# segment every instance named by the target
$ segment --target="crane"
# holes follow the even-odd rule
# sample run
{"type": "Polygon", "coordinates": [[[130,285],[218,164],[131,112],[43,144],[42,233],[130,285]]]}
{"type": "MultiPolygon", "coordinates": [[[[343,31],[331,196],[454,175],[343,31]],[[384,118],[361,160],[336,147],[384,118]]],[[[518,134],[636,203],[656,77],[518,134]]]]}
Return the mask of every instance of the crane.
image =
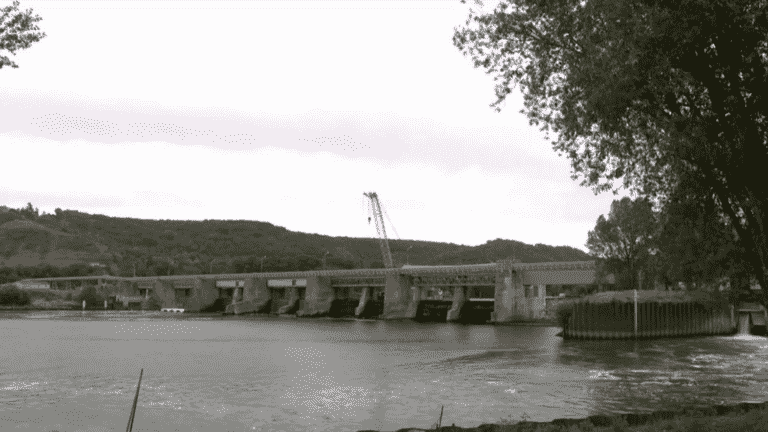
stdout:
{"type": "MultiPolygon", "coordinates": [[[[379,235],[380,245],[383,257],[385,268],[393,268],[393,263],[387,237],[380,203],[376,192],[363,193],[364,195],[370,199],[372,205],[373,213],[376,225],[377,231],[379,235]]],[[[369,216],[369,223],[371,218],[369,216]]]]}

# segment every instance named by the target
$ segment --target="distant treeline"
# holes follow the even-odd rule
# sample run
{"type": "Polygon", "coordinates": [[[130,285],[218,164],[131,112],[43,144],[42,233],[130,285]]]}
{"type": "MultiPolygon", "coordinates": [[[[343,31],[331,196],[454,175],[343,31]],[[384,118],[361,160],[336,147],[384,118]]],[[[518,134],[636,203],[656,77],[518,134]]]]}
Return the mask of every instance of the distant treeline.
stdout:
{"type": "Polygon", "coordinates": [[[45,264],[44,265],[30,266],[0,267],[0,285],[26,279],[53,277],[73,277],[99,275],[103,273],[103,269],[94,268],[86,264],[75,264],[65,267],[57,267],[45,264]]]}

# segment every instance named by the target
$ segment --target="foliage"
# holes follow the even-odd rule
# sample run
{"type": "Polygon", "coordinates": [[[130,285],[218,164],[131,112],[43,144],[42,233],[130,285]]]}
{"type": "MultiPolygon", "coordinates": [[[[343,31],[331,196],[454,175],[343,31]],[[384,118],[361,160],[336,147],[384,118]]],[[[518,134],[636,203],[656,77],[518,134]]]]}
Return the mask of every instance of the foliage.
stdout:
{"type": "Polygon", "coordinates": [[[708,196],[700,197],[694,185],[683,181],[670,197],[659,215],[661,226],[657,244],[659,251],[658,271],[668,282],[681,281],[689,285],[699,285],[726,278],[730,280],[732,300],[736,298],[740,291],[749,290],[751,280],[749,266],[744,258],[745,252],[738,242],[737,237],[728,219],[724,218],[720,215],[712,198],[708,196]]]}
{"type": "Polygon", "coordinates": [[[635,278],[636,270],[642,267],[645,263],[653,246],[653,237],[657,229],[657,222],[651,203],[641,198],[634,200],[626,197],[620,200],[614,200],[607,220],[603,215],[599,216],[594,230],[589,231],[586,245],[592,254],[604,261],[608,271],[620,278],[616,284],[621,286],[626,279],[629,285],[624,289],[632,289],[637,286],[635,278]]]}
{"type": "Polygon", "coordinates": [[[8,284],[0,286],[0,305],[9,306],[23,306],[31,304],[31,299],[28,293],[22,290],[13,285],[8,284]]]}
{"type": "MultiPolygon", "coordinates": [[[[696,291],[637,291],[637,303],[691,303],[705,310],[719,309],[725,312],[730,312],[728,297],[717,291],[712,292],[696,291]]],[[[588,302],[594,304],[602,304],[616,302],[626,304],[633,304],[635,293],[632,289],[623,291],[610,291],[598,293],[594,293],[581,299],[581,301],[588,302]]]]}
{"type": "Polygon", "coordinates": [[[33,220],[38,218],[40,214],[39,213],[39,209],[33,206],[30,201],[25,208],[23,208],[19,209],[19,214],[24,217],[33,220]]]}
{"type": "Polygon", "coordinates": [[[663,205],[683,178],[695,183],[700,196],[711,196],[720,215],[729,219],[754,275],[767,290],[765,271],[768,266],[768,187],[761,173],[768,164],[768,134],[766,85],[768,81],[768,3],[743,0],[687,0],[663,2],[649,0],[579,1],[503,0],[490,14],[471,11],[466,26],[455,31],[454,44],[495,78],[497,101],[492,105],[498,109],[517,84],[524,94],[524,110],[531,122],[554,134],[553,149],[570,157],[574,175],[596,191],[615,189],[614,182],[623,179],[623,185],[663,205]]]}
{"type": "Polygon", "coordinates": [[[142,307],[146,310],[160,310],[162,307],[162,302],[156,294],[152,293],[149,298],[144,301],[142,307]]]}
{"type": "MultiPolygon", "coordinates": [[[[34,221],[39,231],[48,230],[69,234],[56,236],[48,232],[40,236],[38,250],[51,250],[55,241],[57,251],[69,261],[98,261],[109,266],[109,274],[128,276],[143,276],[213,273],[260,272],[262,259],[264,272],[314,270],[322,268],[324,255],[327,250],[326,269],[343,269],[375,267],[382,262],[377,238],[353,238],[324,236],[294,232],[264,222],[235,220],[178,221],[119,218],[58,209],[55,215],[41,215],[34,221]]],[[[464,264],[489,262],[515,255],[524,262],[563,261],[579,261],[591,259],[585,252],[569,247],[554,247],[540,244],[530,245],[515,241],[497,239],[476,247],[424,241],[392,240],[390,244],[396,267],[408,261],[412,264],[464,264]]],[[[20,269],[0,268],[0,282],[39,277],[76,276],[102,274],[104,270],[81,264],[82,269],[76,274],[72,269],[42,265],[20,269]]],[[[29,249],[34,227],[26,231],[14,230],[19,236],[9,235],[10,230],[0,229],[0,248],[9,258],[19,253],[22,247],[29,249]]],[[[17,218],[29,218],[20,214],[21,209],[13,209],[8,213],[17,218]]]]}
{"type": "Polygon", "coordinates": [[[85,286],[81,291],[74,299],[79,303],[86,302],[86,307],[98,307],[103,304],[105,298],[97,291],[96,287],[92,286],[85,286]]]}
{"type": "Polygon", "coordinates": [[[558,324],[561,328],[565,329],[571,316],[573,315],[573,301],[566,301],[558,303],[555,313],[558,324]]]}
{"type": "MultiPolygon", "coordinates": [[[[39,15],[32,16],[33,10],[29,9],[25,11],[19,11],[19,1],[15,0],[11,5],[0,9],[0,49],[10,52],[14,56],[19,49],[26,49],[30,47],[32,43],[40,41],[46,34],[38,31],[39,27],[35,24],[43,19],[39,15]]],[[[6,56],[0,55],[0,70],[4,66],[9,66],[13,68],[18,68],[18,65],[6,56]]]]}

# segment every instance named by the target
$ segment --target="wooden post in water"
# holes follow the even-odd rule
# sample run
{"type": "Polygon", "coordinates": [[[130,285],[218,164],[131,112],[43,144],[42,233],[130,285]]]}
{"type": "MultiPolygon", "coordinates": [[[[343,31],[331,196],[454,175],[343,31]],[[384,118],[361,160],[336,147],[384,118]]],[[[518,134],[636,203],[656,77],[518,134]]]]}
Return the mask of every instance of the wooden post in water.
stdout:
{"type": "Polygon", "coordinates": [[[697,323],[697,334],[701,334],[705,333],[703,324],[704,324],[703,314],[700,308],[697,308],[697,318],[698,316],[697,323]]]}
{"type": "Polygon", "coordinates": [[[137,386],[135,397],[133,403],[129,420],[127,427],[126,432],[132,432],[132,428],[135,416],[136,409],[140,388],[140,386],[143,374],[143,369],[142,367],[140,374],[139,380],[137,386]]]}
{"type": "Polygon", "coordinates": [[[574,305],[574,331],[573,333],[575,338],[579,338],[580,336],[579,330],[581,326],[581,316],[580,314],[581,310],[580,306],[580,302],[575,302],[574,305]]]}
{"type": "Polygon", "coordinates": [[[638,319],[637,314],[638,316],[637,294],[637,291],[635,288],[634,293],[634,335],[635,339],[637,339],[638,333],[638,319]]]}
{"type": "MultiPolygon", "coordinates": [[[[614,322],[623,324],[623,315],[620,311],[621,304],[619,302],[615,302],[613,303],[614,307],[614,322]]],[[[623,330],[621,325],[617,327],[619,328],[614,328],[613,334],[614,333],[614,338],[619,338],[622,336],[618,333],[623,330]]]]}
{"type": "Polygon", "coordinates": [[[583,318],[583,310],[581,302],[579,301],[576,305],[576,316],[578,324],[575,333],[577,338],[581,338],[581,330],[583,327],[583,322],[582,324],[583,318]]]}

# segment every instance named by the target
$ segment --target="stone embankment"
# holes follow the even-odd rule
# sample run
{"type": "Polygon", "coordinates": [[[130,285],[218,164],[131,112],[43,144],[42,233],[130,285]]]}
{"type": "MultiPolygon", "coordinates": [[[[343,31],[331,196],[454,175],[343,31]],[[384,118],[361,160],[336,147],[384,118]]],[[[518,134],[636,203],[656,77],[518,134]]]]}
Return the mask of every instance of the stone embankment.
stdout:
{"type": "MultiPolygon", "coordinates": [[[[746,417],[748,413],[761,412],[766,413],[768,409],[768,402],[760,403],[742,403],[731,405],[718,405],[700,408],[700,407],[687,408],[676,411],[658,411],[650,413],[641,413],[610,415],[595,415],[580,419],[556,419],[550,422],[539,422],[523,421],[513,424],[483,424],[476,427],[466,428],[455,426],[443,426],[437,429],[407,428],[399,429],[395,432],[424,432],[428,431],[449,432],[493,432],[574,431],[592,431],[596,428],[613,428],[617,431],[624,431],[632,427],[658,424],[660,428],[665,422],[688,418],[712,418],[728,416],[736,416],[736,420],[746,417]]],[[[375,432],[369,430],[359,431],[360,432],[375,432]]],[[[742,430],[757,430],[746,428],[742,430]]]]}

